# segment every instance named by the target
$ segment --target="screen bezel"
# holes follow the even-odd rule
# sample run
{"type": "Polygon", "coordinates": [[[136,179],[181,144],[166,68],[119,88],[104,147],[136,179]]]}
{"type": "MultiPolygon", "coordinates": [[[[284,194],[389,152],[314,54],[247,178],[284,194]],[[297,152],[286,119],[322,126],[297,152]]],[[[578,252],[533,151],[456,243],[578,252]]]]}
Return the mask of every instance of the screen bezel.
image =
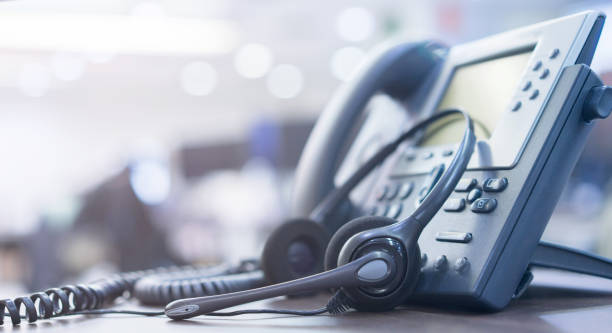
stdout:
{"type": "MultiPolygon", "coordinates": [[[[489,139],[479,140],[467,170],[484,170],[511,169],[518,163],[531,134],[540,117],[552,89],[555,85],[562,69],[575,63],[580,51],[572,47],[576,39],[587,38],[577,33],[585,23],[585,18],[582,14],[564,19],[563,24],[555,24],[537,25],[515,30],[451,48],[435,83],[420,112],[422,118],[437,112],[437,108],[445,92],[456,69],[463,66],[504,56],[527,51],[533,49],[530,57],[522,73],[512,98],[500,118],[500,122],[504,126],[497,126],[489,139]],[[545,68],[549,69],[549,74],[545,80],[538,79],[539,73],[530,70],[536,61],[542,61],[545,68]],[[526,92],[519,88],[530,79],[535,86],[526,92]],[[559,49],[559,55],[554,59],[549,59],[549,54],[554,49],[559,49]],[[512,106],[518,101],[522,101],[522,107],[517,111],[511,111],[512,106]],[[528,97],[536,88],[540,94],[533,100],[528,97]]],[[[392,172],[392,177],[426,173],[436,164],[450,161],[451,156],[445,156],[443,152],[455,149],[456,144],[447,145],[409,148],[407,154],[417,156],[417,158],[397,163],[392,172]],[[426,155],[428,158],[419,158],[426,155]],[[429,158],[433,153],[434,158],[429,158]]]]}

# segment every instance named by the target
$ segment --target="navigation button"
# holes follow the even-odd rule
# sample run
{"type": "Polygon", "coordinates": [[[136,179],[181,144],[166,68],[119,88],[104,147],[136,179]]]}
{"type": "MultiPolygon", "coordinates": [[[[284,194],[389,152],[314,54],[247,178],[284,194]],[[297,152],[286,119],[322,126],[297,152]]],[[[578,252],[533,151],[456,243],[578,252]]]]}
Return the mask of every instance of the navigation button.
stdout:
{"type": "Polygon", "coordinates": [[[483,190],[486,192],[499,192],[504,191],[508,184],[508,180],[505,176],[501,178],[489,178],[484,181],[483,186],[483,190]]]}
{"type": "Polygon", "coordinates": [[[468,193],[467,198],[467,202],[470,203],[474,202],[476,200],[482,196],[482,191],[478,188],[474,188],[468,193]]]}
{"type": "Polygon", "coordinates": [[[497,204],[497,200],[493,198],[479,198],[481,199],[477,199],[473,204],[472,202],[471,208],[472,212],[479,213],[488,213],[492,211],[496,208],[497,204]]]}
{"type": "Polygon", "coordinates": [[[465,207],[465,200],[462,198],[451,198],[446,201],[446,202],[443,207],[443,210],[449,212],[457,212],[462,211],[465,207]]]}
{"type": "Polygon", "coordinates": [[[455,189],[456,192],[466,192],[470,191],[473,187],[477,185],[477,180],[473,178],[462,178],[457,185],[455,189]]]}

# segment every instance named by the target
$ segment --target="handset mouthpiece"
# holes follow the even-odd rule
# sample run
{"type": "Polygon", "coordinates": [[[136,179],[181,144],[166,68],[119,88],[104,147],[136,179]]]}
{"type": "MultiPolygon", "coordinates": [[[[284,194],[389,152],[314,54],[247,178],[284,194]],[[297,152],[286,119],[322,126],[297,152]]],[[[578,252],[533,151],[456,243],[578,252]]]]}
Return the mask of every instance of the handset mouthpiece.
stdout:
{"type": "Polygon", "coordinates": [[[184,299],[173,301],[166,306],[165,313],[169,318],[177,320],[186,319],[246,303],[284,295],[296,294],[332,288],[347,287],[377,286],[385,283],[391,276],[393,269],[394,262],[389,254],[379,251],[374,251],[351,262],[331,270],[314,275],[282,283],[249,290],[220,295],[184,299]]]}

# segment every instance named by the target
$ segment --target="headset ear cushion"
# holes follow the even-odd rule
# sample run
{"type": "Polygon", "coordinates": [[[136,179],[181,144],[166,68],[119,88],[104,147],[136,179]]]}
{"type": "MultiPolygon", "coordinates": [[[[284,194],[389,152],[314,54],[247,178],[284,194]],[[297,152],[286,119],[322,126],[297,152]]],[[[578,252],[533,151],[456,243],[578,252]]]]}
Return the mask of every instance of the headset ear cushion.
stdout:
{"type": "Polygon", "coordinates": [[[330,236],[327,230],[321,225],[310,219],[302,218],[291,220],[283,224],[276,229],[267,240],[262,254],[261,265],[268,283],[277,283],[295,279],[323,271],[323,260],[325,249],[329,241],[330,236]]]}
{"type": "Polygon", "coordinates": [[[325,253],[325,270],[333,269],[337,267],[337,263],[340,251],[349,238],[356,234],[366,230],[390,225],[398,221],[390,218],[379,216],[364,216],[352,220],[338,229],[331,239],[325,253]]]}

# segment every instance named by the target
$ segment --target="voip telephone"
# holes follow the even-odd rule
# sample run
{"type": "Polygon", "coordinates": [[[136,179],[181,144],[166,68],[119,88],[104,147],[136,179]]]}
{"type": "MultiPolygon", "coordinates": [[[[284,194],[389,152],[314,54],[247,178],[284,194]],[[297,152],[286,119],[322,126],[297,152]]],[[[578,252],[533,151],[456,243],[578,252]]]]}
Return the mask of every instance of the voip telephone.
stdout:
{"type": "Polygon", "coordinates": [[[13,323],[74,314],[123,312],[101,308],[128,293],[146,304],[168,304],[164,312],[135,312],[147,315],[165,315],[178,320],[200,315],[232,315],[267,312],[307,315],[343,312],[350,308],[368,311],[383,311],[413,301],[500,311],[530,283],[530,266],[545,266],[612,278],[611,260],[539,240],[595,120],[606,118],[612,110],[612,92],[589,68],[605,18],[597,12],[584,12],[449,48],[434,42],[398,43],[379,48],[347,85],[343,86],[324,110],[306,145],[296,173],[294,213],[309,217],[294,219],[279,226],[266,242],[261,261],[246,261],[237,266],[174,268],[125,273],[86,285],[70,285],[0,302],[0,323],[8,315],[13,323]],[[217,310],[263,298],[322,290],[335,289],[335,294],[324,308],[308,311],[282,310],[250,310],[223,312],[217,310]]]}

